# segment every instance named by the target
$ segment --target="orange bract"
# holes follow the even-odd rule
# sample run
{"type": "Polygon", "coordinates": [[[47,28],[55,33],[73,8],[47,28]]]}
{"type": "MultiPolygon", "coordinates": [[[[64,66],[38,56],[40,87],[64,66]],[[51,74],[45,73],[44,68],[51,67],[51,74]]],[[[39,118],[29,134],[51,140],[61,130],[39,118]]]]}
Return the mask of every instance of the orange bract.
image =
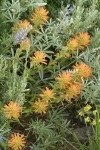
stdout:
{"type": "Polygon", "coordinates": [[[49,12],[45,9],[43,7],[41,8],[36,9],[32,16],[31,20],[34,24],[38,25],[42,24],[41,25],[45,23],[48,18],[49,18],[48,15],[49,12]]]}
{"type": "Polygon", "coordinates": [[[70,83],[72,79],[71,75],[69,74],[71,73],[67,73],[64,71],[60,74],[62,75],[58,75],[60,76],[55,78],[57,79],[59,84],[61,88],[66,88],[70,83]]]}
{"type": "Polygon", "coordinates": [[[47,103],[49,100],[56,98],[54,97],[55,93],[52,91],[54,90],[52,90],[47,87],[45,88],[47,89],[42,92],[44,93],[39,95],[43,98],[43,101],[44,99],[47,103]]]}
{"type": "Polygon", "coordinates": [[[92,71],[90,67],[84,63],[80,62],[82,63],[78,64],[76,63],[75,67],[74,65],[73,68],[79,70],[77,72],[77,76],[86,78],[90,78],[92,74],[92,71]]]}
{"type": "Polygon", "coordinates": [[[46,103],[42,101],[41,102],[39,97],[38,99],[39,100],[33,103],[34,112],[36,113],[40,113],[40,114],[44,113],[45,114],[47,109],[47,105],[48,107],[47,103],[46,103]]]}
{"type": "Polygon", "coordinates": [[[30,26],[30,22],[29,22],[26,20],[22,21],[21,19],[17,24],[18,25],[16,25],[18,29],[24,28],[25,29],[30,26]]]}
{"type": "Polygon", "coordinates": [[[23,40],[20,44],[20,49],[25,50],[29,49],[30,45],[30,41],[27,37],[24,42],[23,40]]]}
{"type": "Polygon", "coordinates": [[[72,51],[72,52],[75,51],[78,46],[78,43],[76,39],[72,38],[67,42],[67,45],[68,49],[72,51]]]}
{"type": "Polygon", "coordinates": [[[25,146],[25,142],[26,144],[25,139],[25,138],[23,134],[15,133],[13,134],[12,134],[10,139],[8,141],[8,146],[14,150],[20,150],[24,148],[25,146]]]}
{"type": "Polygon", "coordinates": [[[12,117],[16,119],[20,116],[20,113],[22,109],[21,105],[20,107],[16,102],[11,101],[8,105],[5,104],[3,109],[4,111],[5,116],[9,119],[13,118],[12,117]]]}
{"type": "Polygon", "coordinates": [[[46,64],[47,64],[46,61],[45,57],[46,57],[45,53],[40,51],[37,51],[33,54],[35,55],[30,58],[33,64],[33,61],[36,66],[37,66],[41,64],[41,63],[46,64]]]}
{"type": "Polygon", "coordinates": [[[81,90],[81,85],[77,84],[71,84],[68,88],[66,92],[66,99],[70,100],[76,97],[80,94],[81,90]]]}
{"type": "Polygon", "coordinates": [[[83,32],[81,33],[78,34],[80,35],[75,36],[76,41],[77,39],[78,44],[78,48],[81,50],[82,50],[89,45],[90,41],[90,36],[86,31],[85,33],[83,32]]]}

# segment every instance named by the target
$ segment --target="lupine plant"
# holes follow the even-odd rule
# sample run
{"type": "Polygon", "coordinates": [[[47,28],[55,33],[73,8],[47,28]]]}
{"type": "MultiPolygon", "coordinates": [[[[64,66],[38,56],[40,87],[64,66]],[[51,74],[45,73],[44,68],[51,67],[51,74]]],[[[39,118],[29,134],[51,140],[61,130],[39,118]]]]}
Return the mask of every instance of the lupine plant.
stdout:
{"type": "Polygon", "coordinates": [[[100,150],[100,73],[100,44],[99,36],[100,38],[99,17],[99,0],[82,0],[78,1],[64,0],[59,1],[47,0],[1,0],[0,5],[1,10],[0,38],[1,45],[0,56],[0,132],[0,150],[76,150],[100,150]],[[86,132],[85,136],[81,134],[81,129],[86,132]]]}

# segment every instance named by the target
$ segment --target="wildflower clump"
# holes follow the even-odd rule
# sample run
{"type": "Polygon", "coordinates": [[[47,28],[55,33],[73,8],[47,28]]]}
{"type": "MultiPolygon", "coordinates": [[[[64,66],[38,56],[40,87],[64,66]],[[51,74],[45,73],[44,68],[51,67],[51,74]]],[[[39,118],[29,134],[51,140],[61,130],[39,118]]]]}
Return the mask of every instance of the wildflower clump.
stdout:
{"type": "Polygon", "coordinates": [[[80,64],[76,63],[75,66],[72,67],[78,71],[76,72],[78,77],[89,78],[91,77],[92,73],[92,72],[91,68],[87,65],[85,63],[81,62],[80,64]]]}
{"type": "Polygon", "coordinates": [[[15,102],[11,101],[8,105],[5,104],[3,109],[5,116],[9,119],[13,118],[12,117],[16,119],[18,119],[22,110],[22,107],[18,104],[15,102]]]}
{"type": "Polygon", "coordinates": [[[84,116],[84,111],[80,111],[79,114],[79,116],[84,116]]]}
{"type": "Polygon", "coordinates": [[[96,115],[97,114],[97,110],[94,110],[93,113],[93,115],[96,115]]]}
{"type": "Polygon", "coordinates": [[[31,64],[31,68],[34,64],[34,66],[39,66],[41,64],[47,64],[47,60],[44,58],[46,58],[46,54],[44,52],[40,51],[37,51],[33,54],[35,55],[30,58],[31,62],[30,61],[31,64]]]}
{"type": "Polygon", "coordinates": [[[92,107],[90,105],[86,105],[84,108],[84,112],[85,112],[89,111],[92,107]]]}
{"type": "Polygon", "coordinates": [[[78,45],[78,43],[76,39],[72,38],[68,41],[67,45],[68,49],[72,52],[73,52],[77,49],[78,45]]]}
{"type": "Polygon", "coordinates": [[[75,37],[70,39],[67,43],[66,45],[68,48],[70,53],[76,52],[75,51],[76,49],[83,50],[87,47],[88,47],[88,46],[90,43],[90,35],[86,32],[81,32],[77,35],[75,35],[75,37]]]}
{"type": "Polygon", "coordinates": [[[84,119],[85,122],[90,122],[90,117],[87,117],[85,118],[84,119]]]}
{"type": "Polygon", "coordinates": [[[17,22],[13,28],[14,32],[15,30],[16,32],[21,30],[22,29],[27,29],[31,26],[30,22],[25,19],[24,21],[20,20],[18,23],[17,22]]]}
{"type": "Polygon", "coordinates": [[[99,122],[98,113],[97,109],[93,110],[92,111],[92,106],[88,104],[87,105],[83,107],[79,113],[79,116],[83,117],[85,122],[85,123],[89,123],[89,121],[91,125],[95,125],[99,122]]]}
{"type": "Polygon", "coordinates": [[[55,61],[56,60],[57,61],[62,58],[69,58],[70,56],[70,54],[67,48],[65,47],[67,46],[63,46],[61,51],[59,51],[56,55],[55,61]]]}
{"type": "Polygon", "coordinates": [[[21,19],[18,23],[17,22],[13,28],[14,33],[15,37],[14,40],[14,44],[19,44],[20,46],[20,50],[25,50],[29,49],[30,45],[30,41],[28,37],[27,38],[28,34],[32,28],[32,25],[30,24],[31,23],[26,20],[22,21],[21,19]]]}
{"type": "Polygon", "coordinates": [[[27,35],[27,34],[26,30],[22,28],[23,29],[21,29],[16,33],[14,43],[17,44],[20,42],[22,42],[26,39],[27,35]]]}
{"type": "Polygon", "coordinates": [[[90,36],[87,32],[83,33],[85,32],[81,32],[81,33],[78,34],[80,35],[76,35],[75,38],[78,43],[78,49],[80,50],[84,50],[86,46],[87,48],[90,42],[90,36]]]}
{"type": "Polygon", "coordinates": [[[15,133],[13,134],[12,134],[10,139],[8,141],[8,147],[9,147],[14,150],[22,150],[25,146],[26,141],[25,140],[25,136],[23,134],[15,133]]]}
{"type": "Polygon", "coordinates": [[[66,98],[69,102],[69,100],[71,101],[72,99],[76,99],[81,92],[81,91],[83,87],[83,83],[82,79],[90,78],[91,74],[92,76],[92,71],[90,67],[84,63],[80,62],[82,63],[77,64],[77,62],[75,66],[73,66],[73,70],[69,71],[62,71],[62,72],[59,76],[55,78],[57,80],[57,84],[59,88],[60,86],[60,93],[62,93],[60,96],[64,98],[64,95],[63,94],[66,93],[65,96],[65,100],[66,98]],[[62,90],[63,88],[63,92],[62,90]]]}
{"type": "Polygon", "coordinates": [[[68,86],[71,82],[72,81],[72,77],[71,77],[70,73],[68,73],[64,71],[57,77],[56,76],[56,80],[58,80],[58,82],[61,88],[64,88],[68,87],[68,86]]]}
{"type": "Polygon", "coordinates": [[[31,45],[29,38],[27,38],[21,42],[20,43],[20,49],[23,50],[28,50],[30,47],[30,43],[31,45]]]}
{"type": "Polygon", "coordinates": [[[40,8],[35,9],[35,13],[34,11],[31,19],[31,20],[34,25],[37,26],[44,24],[49,17],[48,18],[48,14],[49,12],[47,10],[42,7],[40,8]]]}
{"type": "Polygon", "coordinates": [[[96,120],[94,120],[90,123],[95,126],[96,124],[96,120]]]}
{"type": "Polygon", "coordinates": [[[41,100],[40,99],[39,97],[37,101],[33,103],[33,111],[36,113],[40,113],[40,114],[44,113],[45,114],[47,110],[48,104],[45,102],[41,100]]]}
{"type": "Polygon", "coordinates": [[[80,94],[81,90],[81,85],[77,84],[71,84],[66,90],[66,99],[70,100],[73,99],[74,99],[80,94]]]}
{"type": "Polygon", "coordinates": [[[43,90],[43,93],[39,95],[44,101],[48,103],[49,101],[53,101],[51,100],[56,98],[55,97],[54,95],[55,95],[54,91],[50,89],[49,89],[47,86],[45,90],[43,90]]]}
{"type": "MultiPolygon", "coordinates": [[[[67,4],[65,0],[20,0],[1,0],[1,19],[0,30],[1,34],[0,40],[1,44],[0,57],[0,128],[0,149],[5,150],[50,150],[85,149],[91,149],[93,143],[93,149],[98,149],[98,144],[100,147],[98,136],[97,138],[100,124],[99,89],[99,52],[100,49],[99,44],[99,28],[98,26],[99,20],[97,0],[90,1],[84,0],[75,1],[68,0],[72,4],[67,4]],[[88,140],[86,134],[80,136],[79,133],[83,133],[86,124],[88,128],[91,125],[95,126],[90,134],[93,133],[93,138],[89,137],[88,140]],[[80,106],[79,115],[77,115],[77,110],[80,106]],[[80,130],[81,126],[83,130],[80,130]],[[79,122],[78,116],[80,120],[79,122]]],[[[88,133],[91,131],[87,129],[88,133]]]]}

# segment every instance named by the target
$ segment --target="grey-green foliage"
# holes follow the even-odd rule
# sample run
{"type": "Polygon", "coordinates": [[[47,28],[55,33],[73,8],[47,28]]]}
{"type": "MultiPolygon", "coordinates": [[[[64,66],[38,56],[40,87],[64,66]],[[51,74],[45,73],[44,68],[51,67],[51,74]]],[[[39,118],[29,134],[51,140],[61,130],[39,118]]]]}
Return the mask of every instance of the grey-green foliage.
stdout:
{"type": "Polygon", "coordinates": [[[86,8],[85,9],[86,5],[84,4],[89,2],[86,0],[84,1],[80,0],[79,2],[78,0],[75,6],[75,11],[74,15],[73,20],[74,23],[72,27],[75,32],[79,32],[80,29],[81,33],[83,31],[85,31],[89,29],[95,25],[99,14],[99,11],[96,9],[98,2],[94,0],[92,0],[89,9],[88,7],[86,8]]]}
{"type": "Polygon", "coordinates": [[[0,5],[1,3],[0,8],[0,23],[1,21],[0,28],[0,37],[1,49],[0,53],[8,53],[13,41],[12,39],[11,32],[13,31],[11,31],[14,24],[20,20],[28,19],[28,21],[31,16],[35,8],[40,6],[44,6],[47,4],[42,0],[1,0],[0,5]]]}
{"type": "Polygon", "coordinates": [[[23,105],[25,101],[25,95],[27,83],[27,75],[24,75],[20,76],[16,74],[14,75],[12,72],[11,74],[10,72],[9,77],[6,83],[6,87],[7,89],[3,96],[4,100],[6,101],[10,101],[11,100],[16,101],[21,105],[23,105]]]}
{"type": "Polygon", "coordinates": [[[53,22],[51,18],[46,24],[46,28],[43,28],[41,25],[41,29],[40,31],[36,31],[36,34],[31,36],[31,38],[32,46],[37,49],[44,51],[48,53],[53,53],[53,49],[51,49],[51,46],[56,47],[60,47],[62,46],[62,42],[59,38],[59,35],[55,34],[54,33],[54,26],[53,28],[54,24],[54,20],[53,22]]]}
{"type": "Polygon", "coordinates": [[[6,59],[3,55],[0,55],[0,82],[5,79],[7,74],[6,73],[8,65],[6,59]]]}
{"type": "Polygon", "coordinates": [[[6,123],[2,124],[2,127],[0,123],[0,137],[1,138],[0,145],[0,150],[6,150],[7,144],[7,139],[6,138],[10,131],[10,129],[7,125],[6,123]]]}
{"type": "Polygon", "coordinates": [[[38,143],[38,145],[32,144],[32,146],[30,146],[30,150],[46,150],[46,149],[42,144],[38,143]]]}
{"type": "Polygon", "coordinates": [[[100,79],[96,79],[90,82],[86,83],[85,82],[84,89],[81,93],[81,98],[84,99],[85,99],[86,103],[91,102],[89,103],[96,104],[100,104],[100,79]]]}
{"type": "Polygon", "coordinates": [[[2,3],[1,9],[2,7],[1,12],[2,14],[5,19],[4,22],[14,22],[14,23],[20,19],[21,15],[23,15],[23,12],[24,14],[27,10],[31,9],[31,14],[33,10],[35,7],[43,6],[47,4],[42,1],[44,0],[36,0],[38,1],[34,0],[14,0],[8,1],[10,0],[4,0],[2,3]]]}
{"type": "Polygon", "coordinates": [[[40,139],[44,137],[46,138],[46,136],[52,133],[52,127],[53,129],[52,124],[46,125],[45,121],[43,122],[42,120],[38,120],[34,121],[32,119],[32,121],[29,125],[29,130],[31,130],[34,135],[35,133],[36,137],[38,134],[38,139],[40,139]]]}
{"type": "Polygon", "coordinates": [[[33,119],[29,126],[29,129],[34,135],[35,133],[37,146],[40,142],[41,144],[44,148],[55,148],[56,142],[60,140],[60,135],[56,134],[58,133],[53,130],[53,125],[51,124],[47,124],[46,126],[46,122],[41,120],[39,120],[33,121],[33,119]]]}
{"type": "Polygon", "coordinates": [[[52,51],[56,49],[62,49],[62,46],[64,46],[69,38],[74,35],[80,32],[90,32],[94,30],[93,28],[96,27],[97,22],[99,18],[99,12],[97,9],[97,7],[98,1],[93,0],[90,4],[90,6],[88,7],[85,5],[89,2],[81,0],[80,1],[76,1],[78,2],[72,7],[74,8],[71,16],[70,17],[65,13],[69,11],[67,7],[62,7],[61,11],[59,12],[58,17],[56,20],[57,21],[52,21],[52,19],[48,20],[48,21],[46,24],[46,28],[41,27],[41,30],[37,31],[35,35],[31,37],[31,39],[33,47],[38,48],[36,49],[44,50],[48,52],[49,52],[51,48],[51,52],[52,51]]]}
{"type": "Polygon", "coordinates": [[[9,49],[11,48],[13,40],[13,36],[8,33],[6,29],[3,34],[2,32],[2,35],[0,39],[0,44],[1,42],[0,49],[0,54],[4,55],[10,53],[9,49]]]}
{"type": "Polygon", "coordinates": [[[7,102],[12,101],[10,100],[17,101],[20,105],[24,104],[25,100],[25,92],[28,90],[26,89],[27,83],[27,79],[28,77],[26,69],[24,71],[21,76],[18,74],[19,68],[19,63],[14,60],[17,58],[13,57],[8,57],[8,58],[1,55],[0,58],[0,84],[1,92],[0,90],[1,97],[3,100],[3,102],[7,102]]]}
{"type": "Polygon", "coordinates": [[[3,124],[2,128],[1,126],[0,129],[0,136],[3,136],[11,130],[7,128],[9,127],[5,124],[7,123],[3,124]]]}
{"type": "Polygon", "coordinates": [[[61,110],[55,110],[53,109],[48,112],[47,117],[45,121],[39,120],[38,119],[35,121],[33,120],[30,122],[28,130],[29,130],[29,133],[32,133],[36,138],[36,143],[33,139],[32,146],[30,148],[33,150],[50,150],[48,149],[53,150],[57,150],[58,148],[62,148],[62,146],[66,140],[67,135],[68,131],[67,129],[69,125],[69,123],[66,118],[66,113],[65,115],[64,110],[60,109],[61,110]]]}
{"type": "Polygon", "coordinates": [[[0,95],[1,99],[3,94],[4,96],[5,90],[6,92],[5,86],[4,86],[7,79],[8,71],[7,72],[8,66],[7,62],[6,57],[5,57],[2,55],[0,55],[0,95]]]}
{"type": "MultiPolygon", "coordinates": [[[[84,62],[91,67],[92,71],[92,75],[93,74],[89,82],[88,80],[85,82],[84,89],[81,93],[81,97],[84,98],[85,98],[86,102],[95,103],[93,104],[97,104],[99,103],[100,105],[100,47],[96,47],[100,45],[96,44],[97,42],[98,44],[99,39],[97,39],[95,43],[94,48],[92,48],[92,47],[88,49],[84,52],[79,55],[79,61],[83,61],[84,62]]],[[[96,40],[97,33],[96,36],[94,37],[96,40]]],[[[92,41],[91,42],[92,44],[92,41]]]]}
{"type": "Polygon", "coordinates": [[[70,123],[67,119],[63,119],[66,118],[66,114],[62,112],[65,110],[61,109],[56,110],[58,109],[54,110],[53,108],[51,112],[50,110],[48,113],[48,118],[47,119],[48,123],[50,123],[54,125],[55,126],[55,130],[59,131],[59,133],[63,134],[64,137],[67,132],[67,130],[66,130],[68,127],[70,123]]]}
{"type": "Polygon", "coordinates": [[[19,0],[12,0],[11,2],[8,0],[9,1],[5,0],[4,0],[2,4],[2,9],[1,9],[3,17],[5,18],[5,21],[3,22],[14,22],[18,21],[18,20],[20,17],[21,13],[25,11],[25,9],[21,7],[20,2],[19,0]]]}
{"type": "Polygon", "coordinates": [[[67,8],[62,8],[62,11],[61,11],[59,16],[57,25],[55,25],[56,27],[54,31],[56,34],[56,32],[61,33],[61,38],[63,38],[67,40],[69,37],[73,35],[78,33],[79,32],[85,32],[89,30],[94,27],[99,17],[99,11],[96,9],[97,5],[97,1],[93,0],[93,1],[90,6],[91,7],[87,7],[83,4],[88,1],[78,0],[80,1],[77,1],[75,5],[73,7],[74,9],[71,16],[70,15],[70,19],[68,19],[68,16],[66,14],[67,10],[68,12],[67,8]]]}
{"type": "Polygon", "coordinates": [[[100,27],[98,25],[97,29],[96,27],[93,33],[93,37],[91,37],[91,42],[92,40],[91,44],[91,47],[95,49],[93,50],[96,51],[96,49],[100,48],[100,27]]]}
{"type": "Polygon", "coordinates": [[[39,150],[37,149],[43,150],[41,149],[46,150],[44,149],[49,150],[57,150],[58,148],[62,148],[62,146],[66,140],[66,138],[68,134],[67,127],[68,129],[69,123],[66,118],[65,120],[66,115],[63,111],[65,110],[50,110],[45,121],[39,120],[38,119],[35,121],[33,120],[30,122],[28,130],[29,130],[29,134],[32,133],[36,138],[36,143],[35,141],[31,142],[34,144],[31,147],[32,150],[34,149],[35,150],[39,150]]]}

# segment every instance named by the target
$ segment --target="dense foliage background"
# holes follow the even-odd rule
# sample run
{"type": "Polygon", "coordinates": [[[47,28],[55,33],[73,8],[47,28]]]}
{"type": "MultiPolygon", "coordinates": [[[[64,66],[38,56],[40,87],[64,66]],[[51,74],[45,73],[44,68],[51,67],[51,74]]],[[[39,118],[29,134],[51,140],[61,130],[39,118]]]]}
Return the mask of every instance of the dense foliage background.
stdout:
{"type": "Polygon", "coordinates": [[[100,30],[99,21],[100,11],[99,0],[66,0],[9,0],[1,0],[0,3],[0,49],[0,150],[11,150],[9,149],[17,150],[21,149],[30,150],[100,150],[100,30]]]}

